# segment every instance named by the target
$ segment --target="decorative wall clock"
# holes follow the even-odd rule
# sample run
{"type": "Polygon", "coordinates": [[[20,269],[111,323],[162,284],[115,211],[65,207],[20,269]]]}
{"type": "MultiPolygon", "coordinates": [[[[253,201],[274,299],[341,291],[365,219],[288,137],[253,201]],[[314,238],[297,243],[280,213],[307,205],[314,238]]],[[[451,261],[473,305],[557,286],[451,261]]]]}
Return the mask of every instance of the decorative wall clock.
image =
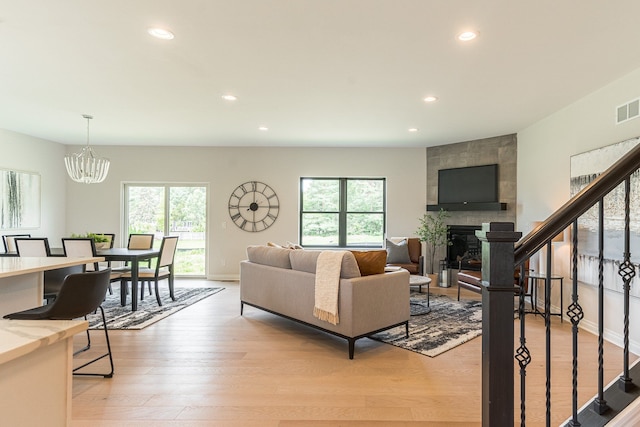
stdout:
{"type": "Polygon", "coordinates": [[[279,200],[274,190],[268,185],[258,181],[248,181],[238,186],[232,193],[229,199],[228,208],[230,216],[235,225],[244,230],[250,232],[257,232],[262,231],[270,227],[275,221],[279,213],[279,200]]]}

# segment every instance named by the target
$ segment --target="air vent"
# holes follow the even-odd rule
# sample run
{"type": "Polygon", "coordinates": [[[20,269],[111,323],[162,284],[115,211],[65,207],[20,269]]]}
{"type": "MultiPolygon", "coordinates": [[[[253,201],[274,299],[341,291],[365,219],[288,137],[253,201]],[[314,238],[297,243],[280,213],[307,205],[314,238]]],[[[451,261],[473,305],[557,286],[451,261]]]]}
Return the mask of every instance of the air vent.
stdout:
{"type": "Polygon", "coordinates": [[[636,118],[640,115],[640,99],[636,99],[627,103],[617,107],[616,112],[616,123],[619,124],[626,121],[636,118]]]}

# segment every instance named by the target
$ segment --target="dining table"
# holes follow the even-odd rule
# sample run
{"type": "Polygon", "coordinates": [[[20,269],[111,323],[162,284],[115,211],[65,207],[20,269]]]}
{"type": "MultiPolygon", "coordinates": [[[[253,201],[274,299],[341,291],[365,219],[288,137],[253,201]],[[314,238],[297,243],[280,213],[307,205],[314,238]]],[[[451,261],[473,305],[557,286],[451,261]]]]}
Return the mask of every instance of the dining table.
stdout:
{"type": "MultiPolygon", "coordinates": [[[[98,249],[96,252],[97,256],[104,258],[104,260],[109,262],[114,261],[122,261],[131,263],[131,281],[132,285],[131,296],[131,307],[132,311],[137,311],[138,307],[138,285],[139,265],[140,261],[150,260],[159,256],[159,249],[144,249],[112,248],[106,249],[98,249]]],[[[122,285],[120,291],[121,303],[122,307],[126,305],[127,287],[122,285]]]]}

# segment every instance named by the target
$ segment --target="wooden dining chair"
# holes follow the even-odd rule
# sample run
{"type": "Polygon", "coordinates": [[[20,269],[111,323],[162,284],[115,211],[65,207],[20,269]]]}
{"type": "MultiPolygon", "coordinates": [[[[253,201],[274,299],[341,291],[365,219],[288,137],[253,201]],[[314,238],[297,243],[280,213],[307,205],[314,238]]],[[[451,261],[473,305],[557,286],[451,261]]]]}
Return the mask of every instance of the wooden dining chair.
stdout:
{"type": "MultiPolygon", "coordinates": [[[[88,258],[97,256],[94,239],[90,238],[62,238],[63,251],[65,256],[69,257],[88,258]]],[[[122,273],[118,271],[113,271],[110,269],[110,281],[108,289],[110,294],[114,293],[111,286],[111,282],[119,281],[122,273]]],[[[109,267],[101,268],[98,262],[93,263],[89,263],[85,265],[85,271],[89,272],[92,271],[98,271],[106,269],[109,267]]]]}
{"type": "Polygon", "coordinates": [[[18,256],[23,257],[47,257],[51,256],[50,246],[49,245],[48,238],[15,237],[13,241],[15,245],[18,256]]]}
{"type": "Polygon", "coordinates": [[[15,234],[13,235],[3,235],[2,237],[5,253],[15,253],[17,250],[15,244],[15,238],[29,238],[32,236],[29,234],[15,234]]]}
{"type": "MultiPolygon", "coordinates": [[[[165,236],[162,241],[158,260],[155,269],[147,268],[140,268],[138,275],[139,282],[142,282],[140,299],[144,300],[144,282],[148,282],[150,287],[151,280],[155,282],[155,292],[158,305],[162,307],[162,303],[159,292],[159,280],[168,279],[169,289],[171,299],[175,301],[174,290],[174,259],[178,240],[178,236],[165,236]]],[[[121,278],[121,286],[127,286],[131,279],[131,272],[125,272],[121,278]]]]}
{"type": "MultiPolygon", "coordinates": [[[[141,250],[152,249],[155,235],[154,234],[134,233],[130,233],[128,240],[127,249],[134,250],[141,250]]],[[[123,266],[119,267],[113,268],[113,270],[124,274],[131,271],[131,267],[130,267],[128,262],[125,262],[123,266]]],[[[151,264],[152,260],[151,259],[147,260],[143,260],[140,264],[145,264],[147,268],[151,268],[151,264]]],[[[149,294],[151,294],[151,285],[149,282],[149,294]]],[[[141,290],[143,290],[145,286],[141,286],[141,290]]],[[[127,288],[127,295],[128,293],[128,286],[127,288]]]]}
{"type": "MultiPolygon", "coordinates": [[[[154,240],[154,234],[139,234],[133,233],[129,235],[127,249],[134,250],[141,250],[152,249],[154,240]]],[[[130,267],[126,261],[123,267],[116,268],[116,270],[124,272],[130,271],[130,267]]],[[[151,260],[146,260],[141,262],[146,264],[146,267],[151,268],[151,260]]]]}

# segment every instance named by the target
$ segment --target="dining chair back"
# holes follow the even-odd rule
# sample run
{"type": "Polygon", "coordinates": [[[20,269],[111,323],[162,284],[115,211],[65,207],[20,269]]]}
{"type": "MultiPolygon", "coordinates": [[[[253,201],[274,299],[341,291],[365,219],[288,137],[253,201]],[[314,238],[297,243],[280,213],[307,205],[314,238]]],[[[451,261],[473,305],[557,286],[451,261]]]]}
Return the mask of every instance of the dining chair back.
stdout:
{"type": "Polygon", "coordinates": [[[108,378],[113,376],[114,368],[105,314],[101,304],[105,298],[109,283],[110,270],[106,269],[101,271],[72,274],[67,275],[64,279],[60,290],[55,300],[50,304],[26,310],[5,315],[4,318],[11,319],[34,320],[70,320],[86,316],[100,309],[108,352],[73,369],[75,375],[99,375],[108,378]],[[109,373],[79,373],[75,371],[108,356],[111,368],[109,373]]]}
{"type": "MultiPolygon", "coordinates": [[[[94,240],[91,238],[63,238],[62,240],[63,248],[65,256],[69,257],[88,258],[97,256],[97,254],[94,240]]],[[[110,283],[120,279],[121,273],[116,271],[112,271],[108,266],[105,268],[101,268],[98,262],[90,263],[85,265],[85,271],[88,272],[109,269],[110,273],[110,283]]],[[[114,293],[110,285],[108,288],[110,294],[114,293]]]]}
{"type": "Polygon", "coordinates": [[[15,238],[24,238],[24,237],[28,238],[32,236],[29,234],[15,234],[13,235],[3,235],[2,237],[3,241],[4,249],[6,253],[16,252],[17,250],[15,244],[15,238]]]}
{"type": "Polygon", "coordinates": [[[47,257],[51,256],[48,238],[34,238],[18,237],[14,238],[14,242],[18,256],[23,257],[47,257]]]}
{"type": "MultiPolygon", "coordinates": [[[[62,243],[65,257],[89,258],[97,256],[96,255],[95,241],[91,238],[62,238],[62,243]]],[[[97,261],[96,263],[88,263],[85,267],[85,271],[98,271],[99,269],[97,261]]]]}
{"type": "Polygon", "coordinates": [[[173,265],[176,251],[177,248],[178,236],[164,236],[162,242],[160,252],[156,268],[156,272],[157,271],[164,267],[168,267],[173,265]]]}
{"type": "Polygon", "coordinates": [[[154,234],[130,234],[127,247],[129,249],[138,250],[151,249],[153,246],[154,234]]]}

